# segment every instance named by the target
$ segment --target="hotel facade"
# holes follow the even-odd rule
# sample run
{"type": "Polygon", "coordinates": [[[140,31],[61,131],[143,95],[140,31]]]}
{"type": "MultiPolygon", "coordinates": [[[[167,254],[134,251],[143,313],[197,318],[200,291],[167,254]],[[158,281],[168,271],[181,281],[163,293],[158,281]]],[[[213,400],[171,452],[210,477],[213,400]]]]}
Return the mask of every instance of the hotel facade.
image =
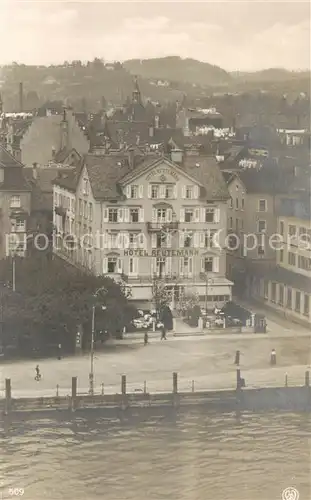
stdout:
{"type": "Polygon", "coordinates": [[[130,151],[128,157],[107,155],[103,157],[87,156],[78,175],[69,174],[56,180],[54,184],[54,253],[75,265],[83,267],[97,275],[106,275],[126,283],[131,290],[131,297],[138,305],[152,305],[153,280],[158,279],[163,280],[172,292],[172,308],[181,293],[196,293],[200,298],[200,302],[209,308],[231,300],[232,282],[226,279],[226,235],[228,190],[217,164],[212,157],[184,158],[179,150],[172,153],[170,158],[158,155],[135,156],[135,151],[130,151]]]}

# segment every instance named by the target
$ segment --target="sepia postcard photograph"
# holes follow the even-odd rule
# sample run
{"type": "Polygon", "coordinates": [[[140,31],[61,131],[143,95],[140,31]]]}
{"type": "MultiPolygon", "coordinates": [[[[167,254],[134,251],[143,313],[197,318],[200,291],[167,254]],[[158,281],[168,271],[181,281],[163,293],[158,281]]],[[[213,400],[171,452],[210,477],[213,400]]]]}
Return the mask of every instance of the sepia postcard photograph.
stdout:
{"type": "Polygon", "coordinates": [[[26,500],[311,500],[311,138],[310,115],[311,3],[307,0],[207,0],[203,1],[145,0],[0,0],[0,500],[19,498],[26,500]]]}

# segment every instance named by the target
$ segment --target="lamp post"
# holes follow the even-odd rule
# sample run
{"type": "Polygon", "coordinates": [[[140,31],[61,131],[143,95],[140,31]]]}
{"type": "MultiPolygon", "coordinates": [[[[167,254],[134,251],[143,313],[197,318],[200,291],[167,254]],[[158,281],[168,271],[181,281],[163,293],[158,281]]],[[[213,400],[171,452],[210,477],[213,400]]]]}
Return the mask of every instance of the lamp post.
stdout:
{"type": "MultiPolygon", "coordinates": [[[[92,309],[92,316],[91,337],[91,348],[90,363],[89,384],[89,393],[90,395],[94,395],[94,352],[95,330],[95,316],[96,304],[93,304],[92,309]]],[[[101,288],[95,292],[94,297],[96,298],[98,293],[105,289],[101,288]]],[[[105,310],[106,308],[105,306],[101,306],[102,310],[105,310]]]]}

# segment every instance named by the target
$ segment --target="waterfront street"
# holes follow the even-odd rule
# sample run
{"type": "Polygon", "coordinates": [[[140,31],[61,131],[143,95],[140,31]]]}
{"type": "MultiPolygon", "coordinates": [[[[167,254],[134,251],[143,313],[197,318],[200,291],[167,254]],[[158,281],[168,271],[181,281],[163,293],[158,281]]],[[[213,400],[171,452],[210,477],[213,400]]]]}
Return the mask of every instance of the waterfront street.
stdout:
{"type": "MultiPolygon", "coordinates": [[[[291,337],[251,336],[237,335],[230,337],[226,336],[193,338],[187,337],[179,339],[173,337],[161,342],[159,336],[150,339],[150,344],[145,347],[142,340],[113,342],[102,351],[95,354],[95,385],[97,394],[101,392],[103,382],[105,393],[120,393],[120,379],[122,374],[126,374],[128,391],[143,390],[145,381],[148,392],[172,391],[172,372],[179,372],[179,390],[191,390],[193,380],[195,390],[234,388],[236,380],[236,368],[234,360],[236,350],[241,350],[240,373],[245,378],[247,387],[272,386],[283,386],[285,382],[285,374],[287,373],[289,385],[303,385],[305,372],[311,364],[310,345],[310,336],[298,335],[291,337]],[[273,347],[277,351],[277,367],[270,367],[270,353],[273,347]]],[[[59,395],[70,394],[72,376],[78,376],[78,391],[85,394],[88,390],[88,376],[90,369],[90,356],[83,355],[60,359],[49,359],[38,361],[43,379],[39,382],[34,381],[36,360],[5,363],[1,368],[1,398],[4,395],[4,378],[11,378],[13,397],[51,396],[56,394],[56,386],[59,385],[59,395]]]]}

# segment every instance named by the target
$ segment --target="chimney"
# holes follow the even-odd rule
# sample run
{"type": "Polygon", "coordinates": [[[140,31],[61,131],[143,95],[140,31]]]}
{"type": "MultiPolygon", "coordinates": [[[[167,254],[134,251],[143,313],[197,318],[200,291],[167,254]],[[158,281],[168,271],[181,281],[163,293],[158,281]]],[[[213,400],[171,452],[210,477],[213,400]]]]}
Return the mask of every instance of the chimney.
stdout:
{"type": "Polygon", "coordinates": [[[130,148],[128,151],[128,159],[129,165],[131,170],[134,169],[135,165],[135,152],[134,148],[130,148]]]}
{"type": "Polygon", "coordinates": [[[33,179],[36,180],[38,175],[37,167],[37,163],[35,161],[33,164],[32,173],[33,179]]]}
{"type": "Polygon", "coordinates": [[[23,110],[23,84],[21,81],[19,84],[19,112],[23,112],[24,108],[23,110]]]}
{"type": "Polygon", "coordinates": [[[172,149],[171,152],[171,161],[175,163],[180,164],[183,162],[183,151],[180,149],[172,149]]]}

